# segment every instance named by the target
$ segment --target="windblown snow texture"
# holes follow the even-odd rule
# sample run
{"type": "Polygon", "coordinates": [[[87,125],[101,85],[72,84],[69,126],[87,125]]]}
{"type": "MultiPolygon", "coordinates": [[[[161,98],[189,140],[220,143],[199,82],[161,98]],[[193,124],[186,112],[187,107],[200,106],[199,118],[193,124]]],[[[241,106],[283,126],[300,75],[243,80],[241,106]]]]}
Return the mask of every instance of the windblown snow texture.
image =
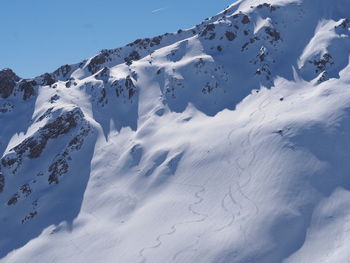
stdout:
{"type": "Polygon", "coordinates": [[[74,65],[65,65],[53,72],[31,79],[22,79],[9,69],[0,70],[0,263],[114,262],[127,263],[199,262],[204,263],[350,262],[350,222],[350,63],[349,20],[350,8],[349,0],[241,0],[193,28],[146,39],[140,39],[122,48],[101,51],[98,55],[74,65]]]}

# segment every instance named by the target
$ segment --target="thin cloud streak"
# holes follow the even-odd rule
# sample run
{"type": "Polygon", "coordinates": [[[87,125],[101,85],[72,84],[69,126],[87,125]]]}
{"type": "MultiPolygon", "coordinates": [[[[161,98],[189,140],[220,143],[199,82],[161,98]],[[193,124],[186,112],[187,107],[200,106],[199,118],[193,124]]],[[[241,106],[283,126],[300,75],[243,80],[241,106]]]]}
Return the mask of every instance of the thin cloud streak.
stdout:
{"type": "Polygon", "coordinates": [[[157,13],[165,10],[167,8],[165,7],[161,8],[159,8],[152,11],[150,12],[153,13],[157,13]]]}

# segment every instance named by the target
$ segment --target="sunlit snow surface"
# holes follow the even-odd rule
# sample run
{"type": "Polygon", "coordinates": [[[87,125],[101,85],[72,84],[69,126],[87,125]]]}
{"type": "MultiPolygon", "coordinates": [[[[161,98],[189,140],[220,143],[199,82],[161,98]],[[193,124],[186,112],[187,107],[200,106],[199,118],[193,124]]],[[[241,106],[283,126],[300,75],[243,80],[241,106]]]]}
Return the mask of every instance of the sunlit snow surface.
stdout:
{"type": "Polygon", "coordinates": [[[0,99],[0,151],[2,155],[0,178],[5,182],[0,196],[0,263],[43,262],[75,262],[200,263],[350,262],[350,191],[350,110],[349,22],[350,6],[346,0],[265,1],[246,0],[236,3],[223,12],[191,29],[163,36],[160,40],[141,42],[97,56],[52,75],[53,81],[49,84],[42,76],[35,79],[34,93],[23,101],[23,91],[18,80],[10,97],[0,99]],[[140,57],[129,56],[135,49],[140,57]]]}

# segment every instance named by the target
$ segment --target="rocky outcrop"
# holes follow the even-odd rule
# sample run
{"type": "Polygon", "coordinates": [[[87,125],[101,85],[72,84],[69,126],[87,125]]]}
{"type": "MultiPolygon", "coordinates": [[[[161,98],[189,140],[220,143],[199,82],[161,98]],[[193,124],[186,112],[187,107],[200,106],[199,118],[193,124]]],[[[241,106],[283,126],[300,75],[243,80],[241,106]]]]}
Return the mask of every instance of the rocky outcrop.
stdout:
{"type": "Polygon", "coordinates": [[[141,59],[141,58],[140,54],[136,51],[135,50],[131,52],[128,56],[124,58],[124,62],[125,61],[127,65],[131,65],[133,61],[136,61],[141,59]]]}
{"type": "Polygon", "coordinates": [[[21,79],[10,69],[5,69],[0,71],[0,96],[1,98],[5,98],[9,97],[12,93],[16,85],[16,83],[21,79]]]}
{"type": "Polygon", "coordinates": [[[326,67],[334,64],[332,56],[328,53],[325,53],[321,58],[312,60],[308,62],[312,64],[315,66],[315,73],[319,73],[325,71],[326,67]]]}
{"type": "Polygon", "coordinates": [[[61,76],[66,77],[68,74],[69,73],[71,72],[72,68],[71,66],[67,64],[67,65],[62,66],[53,72],[53,74],[57,76],[61,76]]]}
{"type": "Polygon", "coordinates": [[[227,31],[226,30],[225,35],[227,39],[227,40],[232,41],[236,38],[236,36],[233,32],[227,31]]]}
{"type": "Polygon", "coordinates": [[[163,38],[163,36],[157,36],[151,39],[150,38],[138,39],[131,43],[126,46],[133,47],[137,47],[141,49],[144,49],[155,46],[160,45],[161,41],[163,38]]]}
{"type": "Polygon", "coordinates": [[[78,132],[74,137],[68,144],[66,148],[62,153],[58,154],[50,165],[48,169],[49,176],[48,179],[49,184],[58,184],[60,179],[64,174],[68,173],[70,165],[69,164],[72,159],[71,153],[75,151],[79,151],[82,147],[84,143],[86,137],[91,133],[91,129],[89,124],[87,122],[83,123],[78,132]]]}
{"type": "Polygon", "coordinates": [[[106,52],[102,51],[101,53],[92,58],[87,66],[88,70],[93,74],[97,72],[97,71],[101,69],[101,65],[102,65],[107,62],[107,61],[109,54],[106,52]]]}
{"type": "Polygon", "coordinates": [[[41,85],[45,86],[47,85],[51,86],[49,85],[53,85],[56,81],[51,74],[47,73],[44,74],[40,76],[42,83],[41,81],[41,85]]]}
{"type": "Polygon", "coordinates": [[[5,185],[5,178],[3,174],[3,173],[0,172],[0,193],[4,191],[3,190],[5,185]]]}
{"type": "Polygon", "coordinates": [[[34,88],[37,84],[38,83],[34,80],[22,80],[19,84],[19,90],[23,92],[23,100],[27,100],[31,97],[35,95],[35,90],[34,88]]]}
{"type": "Polygon", "coordinates": [[[66,134],[76,127],[80,121],[84,118],[82,111],[78,108],[73,109],[73,110],[63,113],[54,120],[48,123],[37,131],[36,133],[23,141],[12,149],[11,149],[10,153],[5,156],[1,159],[1,165],[4,167],[12,170],[12,173],[16,173],[17,170],[22,163],[24,156],[30,159],[34,159],[40,157],[50,139],[54,139],[61,135],[66,134]]]}
{"type": "Polygon", "coordinates": [[[121,97],[128,98],[129,100],[133,98],[137,91],[133,81],[131,77],[129,76],[128,75],[125,79],[117,80],[112,83],[111,87],[114,89],[115,89],[116,95],[117,97],[121,97]]]}

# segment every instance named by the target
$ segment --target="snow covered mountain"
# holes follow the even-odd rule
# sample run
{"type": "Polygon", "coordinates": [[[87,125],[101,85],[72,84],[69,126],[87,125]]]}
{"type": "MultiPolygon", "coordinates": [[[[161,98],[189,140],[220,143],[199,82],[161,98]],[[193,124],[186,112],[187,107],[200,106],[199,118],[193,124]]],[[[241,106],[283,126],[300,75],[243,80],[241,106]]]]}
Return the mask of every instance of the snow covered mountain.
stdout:
{"type": "Polygon", "coordinates": [[[350,164],[349,160],[350,146],[350,2],[345,0],[243,0],[235,3],[222,12],[189,29],[148,39],[140,39],[124,47],[113,50],[104,50],[94,57],[77,64],[63,66],[54,72],[31,79],[22,79],[9,69],[0,70],[0,263],[45,262],[101,262],[140,263],[189,262],[213,263],[350,262],[350,164]]]}

